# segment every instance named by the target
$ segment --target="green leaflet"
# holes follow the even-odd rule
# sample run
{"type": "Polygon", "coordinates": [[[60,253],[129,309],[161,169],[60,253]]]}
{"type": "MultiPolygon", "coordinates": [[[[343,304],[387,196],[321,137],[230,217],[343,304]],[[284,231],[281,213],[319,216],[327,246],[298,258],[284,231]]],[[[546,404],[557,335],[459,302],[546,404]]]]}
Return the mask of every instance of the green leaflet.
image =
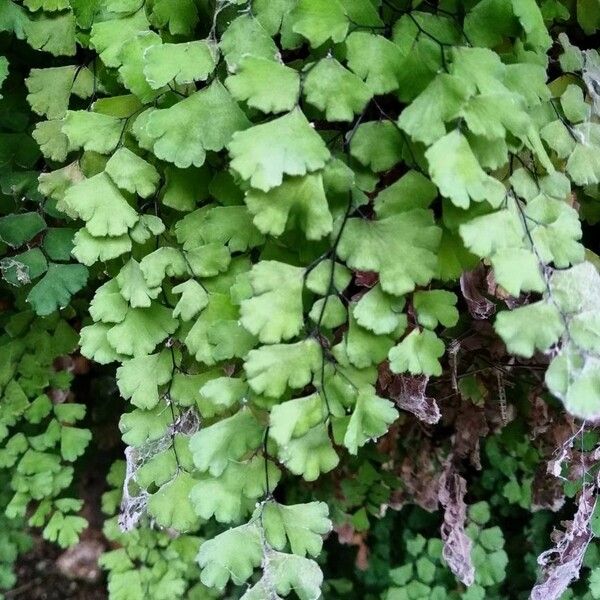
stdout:
{"type": "Polygon", "coordinates": [[[394,43],[382,36],[364,32],[352,32],[346,40],[348,67],[364,81],[373,94],[384,94],[398,89],[402,57],[401,50],[394,43]]]}
{"type": "Polygon", "coordinates": [[[159,174],[153,166],[145,161],[137,155],[125,148],[120,148],[111,157],[106,164],[105,171],[119,188],[123,189],[131,193],[135,193],[143,198],[147,198],[155,192],[160,178],[159,174]]]}
{"type": "Polygon", "coordinates": [[[318,425],[302,436],[291,440],[287,445],[279,449],[278,456],[284,465],[295,475],[300,475],[307,481],[315,481],[321,473],[327,473],[336,467],[339,461],[339,457],[333,447],[324,424],[318,425]]]}
{"type": "Polygon", "coordinates": [[[73,66],[67,66],[44,69],[32,69],[26,81],[26,85],[29,92],[27,99],[33,109],[37,114],[46,116],[47,119],[59,119],[64,117],[68,108],[71,94],[74,94],[82,98],[88,98],[93,92],[93,75],[88,68],[78,69],[73,66]]]}
{"type": "Polygon", "coordinates": [[[272,61],[276,60],[278,53],[277,46],[258,20],[248,14],[240,16],[233,20],[221,38],[219,45],[230,70],[236,71],[242,58],[248,55],[259,58],[264,58],[272,61]]]}
{"type": "Polygon", "coordinates": [[[331,232],[333,220],[329,208],[321,174],[310,174],[303,177],[294,177],[285,179],[281,185],[266,192],[252,189],[246,194],[245,199],[249,212],[253,215],[253,223],[262,233],[277,236],[282,234],[289,225],[294,224],[301,228],[309,240],[319,239],[331,232]]]}
{"type": "Polygon", "coordinates": [[[231,462],[224,472],[219,477],[207,477],[201,478],[191,491],[190,498],[196,512],[201,518],[208,519],[213,516],[217,521],[227,523],[238,521],[252,511],[257,499],[265,494],[266,488],[265,468],[268,469],[269,484],[275,487],[280,479],[280,472],[271,462],[265,467],[264,459],[258,455],[245,462],[231,462]]]}
{"type": "Polygon", "coordinates": [[[388,171],[402,159],[403,139],[395,124],[388,121],[378,121],[361,124],[353,136],[350,147],[351,154],[362,164],[369,167],[374,172],[388,171]]]}
{"type": "Polygon", "coordinates": [[[202,40],[192,42],[173,44],[171,43],[152,45],[143,53],[143,74],[150,87],[154,89],[159,89],[173,81],[177,84],[183,84],[206,80],[215,67],[215,49],[209,42],[202,40]]]}
{"type": "Polygon", "coordinates": [[[173,367],[170,354],[164,351],[159,354],[130,359],[119,368],[117,374],[117,381],[122,397],[131,400],[132,404],[140,408],[150,409],[157,405],[159,401],[158,387],[171,379],[173,367]]]}
{"type": "Polygon", "coordinates": [[[347,427],[344,439],[344,444],[352,454],[356,454],[358,449],[369,441],[377,438],[384,434],[399,415],[391,402],[376,395],[372,386],[359,388],[355,407],[347,427]]]}
{"type": "Polygon", "coordinates": [[[307,101],[323,112],[328,121],[352,121],[355,114],[361,113],[373,95],[367,85],[358,77],[346,69],[337,61],[333,58],[322,59],[316,66],[311,66],[303,86],[303,91],[307,101]]]}
{"type": "Polygon", "coordinates": [[[292,110],[298,101],[300,86],[300,79],[298,74],[292,69],[272,60],[250,56],[247,56],[240,61],[237,72],[226,80],[226,86],[236,100],[247,102],[248,106],[258,109],[266,113],[277,113],[292,110]]]}
{"type": "Polygon", "coordinates": [[[399,344],[392,348],[389,353],[390,367],[392,371],[397,373],[408,372],[414,375],[420,374],[431,375],[440,375],[442,371],[441,365],[439,359],[444,353],[445,348],[443,342],[432,332],[428,330],[419,331],[415,329],[399,344]]]}
{"type": "Polygon", "coordinates": [[[247,330],[256,335],[262,343],[275,343],[290,339],[298,334],[303,324],[302,292],[304,271],[303,269],[272,261],[262,261],[253,268],[248,275],[253,294],[251,298],[243,300],[240,305],[241,322],[247,330]]]}
{"type": "Polygon", "coordinates": [[[124,124],[120,119],[110,115],[95,112],[75,111],[68,111],[60,130],[67,137],[69,150],[80,148],[104,154],[108,154],[115,150],[122,135],[124,124]]]}
{"type": "MultiPolygon", "coordinates": [[[[594,239],[598,220],[600,60],[589,35],[600,28],[600,12],[592,0],[489,0],[443,3],[358,0],[233,0],[217,3],[192,0],[0,0],[2,115],[0,119],[0,446],[0,589],[13,579],[4,575],[16,547],[8,520],[25,532],[27,524],[61,545],[74,544],[85,526],[75,492],[90,433],[78,423],[84,416],[81,386],[71,381],[93,362],[114,367],[121,404],[103,393],[113,367],[87,371],[94,442],[103,449],[104,414],[120,427],[127,454],[110,471],[102,507],[132,527],[120,532],[116,518],[107,518],[104,533],[112,549],[101,558],[112,600],[213,597],[274,598],[501,598],[512,548],[523,548],[523,571],[509,581],[511,593],[526,597],[525,583],[546,577],[533,571],[565,489],[576,505],[584,496],[570,464],[552,466],[564,479],[546,483],[547,445],[532,433],[562,422],[561,405],[530,385],[527,372],[546,368],[545,385],[569,413],[588,422],[581,436],[582,462],[598,443],[590,423],[599,417],[600,332],[597,257],[583,246],[594,239]],[[446,510],[440,538],[430,537],[439,515],[424,522],[411,503],[433,512],[439,499],[446,510]],[[336,543],[357,545],[359,573],[336,543]],[[463,582],[473,566],[474,584],[458,589],[452,571],[463,582]],[[435,414],[443,416],[443,427],[420,426],[435,414]],[[501,527],[512,520],[506,532],[520,531],[505,547],[501,527]],[[385,507],[405,506],[400,521],[385,507]]],[[[571,593],[593,595],[595,575],[571,593]]],[[[581,573],[596,566],[593,542],[581,573]]]]}
{"type": "Polygon", "coordinates": [[[43,316],[48,315],[59,309],[65,308],[70,301],[73,294],[81,290],[88,281],[88,270],[83,265],[50,263],[45,274],[30,291],[27,297],[27,302],[31,304],[36,313],[43,316]]]}
{"type": "Polygon", "coordinates": [[[438,187],[442,195],[446,196],[456,205],[462,208],[468,208],[470,200],[479,201],[486,201],[494,207],[498,207],[504,199],[505,191],[504,186],[498,181],[484,172],[481,168],[465,137],[456,130],[439,139],[426,153],[432,180],[438,187]]]}
{"type": "Polygon", "coordinates": [[[269,561],[269,572],[254,586],[247,591],[242,598],[246,600],[257,600],[266,596],[273,588],[280,594],[287,595],[293,591],[303,600],[316,600],[320,594],[320,589],[323,579],[322,573],[316,562],[294,555],[290,555],[271,551],[267,554],[269,561]]]}
{"type": "Polygon", "coordinates": [[[314,340],[307,340],[291,344],[278,344],[270,346],[266,346],[250,351],[244,365],[249,384],[255,392],[264,394],[270,397],[281,397],[288,386],[293,389],[302,388],[310,382],[314,373],[320,368],[321,358],[321,350],[314,340]]]}
{"type": "Polygon", "coordinates": [[[180,168],[186,168],[192,165],[199,167],[203,165],[208,151],[219,151],[227,145],[234,132],[246,128],[249,124],[245,116],[223,86],[216,81],[209,88],[195,93],[169,108],[153,111],[144,122],[142,130],[157,157],[173,163],[180,168]],[[196,128],[190,133],[189,122],[205,123],[203,127],[196,128]]]}
{"type": "Polygon", "coordinates": [[[323,3],[316,0],[301,0],[296,6],[291,16],[294,32],[300,34],[309,40],[311,46],[316,47],[320,46],[329,39],[337,43],[342,42],[348,33],[349,22],[343,4],[337,0],[327,3],[323,3]]]}
{"type": "Polygon", "coordinates": [[[304,115],[298,108],[286,115],[263,125],[257,125],[244,132],[237,132],[228,146],[232,160],[231,168],[254,187],[266,192],[282,183],[284,174],[295,176],[301,175],[321,169],[329,157],[329,152],[324,142],[312,128],[304,115]]]}
{"type": "Polygon", "coordinates": [[[304,435],[313,427],[324,421],[327,416],[325,403],[319,394],[312,394],[312,395],[287,401],[273,407],[271,413],[269,435],[281,446],[285,446],[294,437],[300,437],[304,435]]]}
{"type": "Polygon", "coordinates": [[[223,589],[230,578],[235,584],[239,585],[248,579],[255,568],[260,565],[262,558],[262,553],[259,530],[255,525],[242,525],[242,526],[227,530],[213,539],[208,541],[203,544],[198,555],[198,561],[202,571],[202,582],[208,586],[223,589]]]}
{"type": "Polygon", "coordinates": [[[214,476],[220,476],[226,468],[229,461],[237,461],[247,452],[258,447],[262,439],[262,429],[248,410],[238,412],[234,415],[196,433],[192,438],[190,445],[195,465],[202,471],[208,471],[214,476]]]}
{"type": "Polygon", "coordinates": [[[400,295],[413,290],[416,284],[425,285],[434,277],[436,266],[436,252],[440,237],[440,230],[435,226],[431,213],[421,209],[413,209],[375,221],[368,221],[360,219],[349,219],[338,246],[338,254],[352,268],[361,270],[379,272],[382,289],[391,294],[400,295]],[[403,257],[399,261],[396,257],[403,257]]]}

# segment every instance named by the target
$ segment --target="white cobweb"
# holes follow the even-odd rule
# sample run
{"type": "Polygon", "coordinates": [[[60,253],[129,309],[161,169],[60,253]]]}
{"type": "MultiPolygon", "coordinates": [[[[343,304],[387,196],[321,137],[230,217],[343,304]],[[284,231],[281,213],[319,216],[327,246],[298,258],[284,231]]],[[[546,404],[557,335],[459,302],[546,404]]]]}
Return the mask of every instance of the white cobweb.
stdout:
{"type": "Polygon", "coordinates": [[[191,435],[199,430],[200,422],[198,414],[192,407],[178,416],[167,428],[161,437],[155,440],[150,440],[138,447],[128,446],[125,451],[126,471],[123,486],[119,517],[119,525],[122,531],[127,532],[135,528],[139,521],[147,513],[147,505],[150,494],[137,481],[136,476],[139,469],[155,456],[171,447],[173,443],[173,435],[178,434],[191,435]]]}

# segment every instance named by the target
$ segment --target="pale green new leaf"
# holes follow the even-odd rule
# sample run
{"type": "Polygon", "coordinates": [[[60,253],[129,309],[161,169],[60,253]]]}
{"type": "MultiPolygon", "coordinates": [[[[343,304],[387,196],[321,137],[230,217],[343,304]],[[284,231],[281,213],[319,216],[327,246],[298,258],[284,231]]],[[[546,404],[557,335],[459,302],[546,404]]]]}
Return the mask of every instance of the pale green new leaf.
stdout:
{"type": "Polygon", "coordinates": [[[442,73],[436,77],[418,97],[401,112],[398,122],[399,127],[409,134],[413,139],[429,145],[446,135],[446,122],[456,118],[461,108],[473,91],[467,82],[455,76],[442,73]]]}
{"type": "MultiPolygon", "coordinates": [[[[343,352],[344,356],[349,360],[351,364],[359,369],[364,369],[373,365],[377,365],[384,360],[393,344],[395,338],[399,336],[402,332],[396,330],[391,336],[377,335],[371,331],[360,326],[355,319],[353,310],[354,306],[351,303],[350,308],[348,329],[344,338],[345,343],[334,347],[334,355],[338,355],[339,352],[343,352]]],[[[399,330],[405,324],[401,321],[399,325],[399,330]]]]}
{"type": "Polygon", "coordinates": [[[265,575],[251,588],[242,596],[241,600],[263,600],[267,598],[280,598],[294,592],[300,600],[318,600],[321,596],[321,586],[323,582],[323,573],[315,561],[292,554],[287,554],[269,550],[267,555],[268,561],[265,575]]]}
{"type": "Polygon", "coordinates": [[[351,454],[356,454],[359,448],[368,442],[376,439],[386,433],[389,427],[399,416],[391,401],[377,396],[373,386],[363,386],[358,391],[356,403],[345,433],[343,443],[351,454]]]}
{"type": "Polygon", "coordinates": [[[194,276],[201,278],[212,277],[224,272],[228,269],[231,260],[231,256],[228,248],[218,241],[212,243],[203,245],[184,252],[185,260],[194,276]]]}
{"type": "Polygon", "coordinates": [[[147,284],[151,288],[160,287],[165,277],[179,278],[189,274],[187,265],[183,255],[179,249],[167,246],[163,246],[145,256],[140,263],[140,269],[147,284]]]}
{"type": "Polygon", "coordinates": [[[600,361],[594,356],[587,357],[576,349],[572,343],[562,348],[550,364],[545,376],[545,382],[551,392],[563,401],[567,410],[573,415],[582,419],[596,419],[600,413],[600,396],[598,392],[599,386],[600,361]]]}
{"type": "Polygon", "coordinates": [[[582,236],[581,224],[577,210],[563,200],[559,200],[541,194],[527,204],[524,213],[537,252],[544,263],[554,263],[556,267],[563,268],[584,261],[584,247],[579,241],[582,236]]]}
{"type": "Polygon", "coordinates": [[[113,347],[109,343],[107,337],[108,332],[111,328],[112,324],[95,323],[92,325],[84,326],[80,331],[80,346],[82,355],[102,365],[111,363],[111,362],[125,358],[119,355],[113,347]]]}
{"type": "Polygon", "coordinates": [[[415,208],[428,208],[437,195],[437,190],[435,186],[426,176],[419,172],[414,170],[410,170],[394,183],[377,194],[374,203],[374,209],[379,218],[383,218],[415,208]]]}
{"type": "Polygon", "coordinates": [[[65,116],[72,92],[83,98],[89,97],[93,92],[93,74],[86,68],[78,69],[75,65],[42,69],[31,69],[28,77],[25,81],[28,91],[27,99],[33,111],[50,119],[59,119],[65,116]]]}
{"type": "Polygon", "coordinates": [[[94,237],[84,227],[75,233],[74,240],[74,246],[71,254],[81,263],[87,266],[91,266],[98,261],[108,261],[131,251],[132,245],[131,239],[126,233],[120,236],[110,237],[94,237]]]}
{"type": "Polygon", "coordinates": [[[279,56],[278,48],[271,36],[267,33],[258,20],[248,13],[238,17],[231,22],[222,36],[219,45],[228,67],[231,72],[235,72],[244,57],[249,56],[275,61],[279,56]]]}
{"type": "Polygon", "coordinates": [[[243,179],[249,181],[252,186],[266,192],[282,183],[284,174],[291,175],[301,175],[321,169],[329,158],[330,154],[324,142],[312,127],[299,109],[295,109],[288,114],[264,124],[254,126],[247,130],[236,132],[228,146],[229,151],[232,158],[231,167],[243,179]]]}
{"type": "Polygon", "coordinates": [[[164,436],[168,426],[172,424],[172,416],[170,411],[164,404],[160,403],[152,411],[136,409],[129,413],[124,413],[119,422],[119,428],[122,434],[123,443],[138,448],[142,446],[147,442],[157,440],[164,436]]]}
{"type": "Polygon", "coordinates": [[[65,515],[57,510],[52,515],[43,531],[43,535],[44,539],[57,543],[60,547],[65,548],[75,545],[79,539],[80,534],[88,525],[87,520],[81,516],[71,515],[65,515]]]}
{"type": "Polygon", "coordinates": [[[122,296],[134,308],[145,308],[149,307],[160,292],[160,288],[158,284],[150,288],[146,280],[138,262],[132,258],[120,270],[116,278],[122,296]]]}
{"type": "Polygon", "coordinates": [[[351,272],[343,265],[337,262],[333,262],[329,259],[325,259],[317,264],[308,274],[306,278],[306,288],[318,295],[325,296],[334,291],[341,292],[347,288],[352,278],[351,272]]]}
{"type": "Polygon", "coordinates": [[[256,339],[244,329],[239,321],[239,309],[232,302],[229,294],[221,293],[210,293],[208,297],[208,304],[202,311],[185,338],[184,343],[196,360],[210,366],[225,357],[219,356],[225,348],[224,343],[234,352],[229,358],[236,356],[244,356],[248,350],[255,345],[256,339]],[[229,339],[222,339],[218,334],[220,329],[224,325],[229,339]],[[235,344],[233,348],[229,345],[233,342],[235,344]]]}
{"type": "Polygon", "coordinates": [[[86,429],[68,426],[61,427],[60,442],[60,452],[64,460],[72,462],[84,454],[85,451],[88,444],[92,438],[92,434],[90,430],[86,429]]]}
{"type": "Polygon", "coordinates": [[[209,380],[199,388],[199,394],[200,398],[198,400],[198,389],[195,389],[193,395],[200,406],[202,416],[207,417],[211,417],[245,401],[248,395],[248,385],[244,380],[228,377],[216,377],[209,380]]]}
{"type": "Polygon", "coordinates": [[[425,374],[423,375],[437,376],[441,375],[442,369],[439,359],[445,352],[444,343],[432,331],[415,329],[389,352],[390,368],[394,373],[401,373],[408,372],[414,375],[425,374]]]}
{"type": "Polygon", "coordinates": [[[573,84],[569,84],[563,93],[560,99],[561,106],[568,120],[572,123],[579,123],[589,117],[591,108],[585,101],[582,89],[577,85],[573,84]]]}
{"type": "Polygon", "coordinates": [[[248,382],[254,391],[259,394],[264,394],[269,397],[278,398],[282,396],[287,388],[296,389],[301,389],[310,383],[315,373],[320,369],[322,357],[322,350],[313,338],[292,344],[278,344],[270,346],[264,346],[249,352],[243,366],[248,378],[248,382]]]}
{"type": "Polygon", "coordinates": [[[225,83],[234,98],[239,101],[247,102],[248,105],[265,113],[278,113],[292,110],[297,105],[300,89],[300,77],[295,70],[271,59],[252,56],[247,56],[242,58],[235,73],[226,79],[225,83]]]}
{"type": "Polygon", "coordinates": [[[118,68],[121,64],[119,57],[121,49],[124,43],[138,33],[149,30],[149,26],[144,10],[139,10],[129,16],[111,20],[94,22],[91,29],[90,44],[99,54],[100,58],[107,67],[118,68]]]}
{"type": "Polygon", "coordinates": [[[330,295],[323,298],[318,298],[309,311],[309,318],[320,327],[325,327],[331,329],[337,328],[347,322],[347,309],[338,295],[330,295]]]}
{"type": "Polygon", "coordinates": [[[256,0],[253,4],[253,13],[259,22],[270,36],[274,36],[280,31],[283,23],[289,21],[289,14],[296,3],[295,0],[256,0]]]}
{"type": "Polygon", "coordinates": [[[513,296],[517,297],[523,292],[531,291],[540,293],[545,290],[545,283],[539,261],[535,254],[530,250],[522,248],[506,248],[499,251],[492,256],[491,260],[494,271],[494,275],[497,283],[513,296]]]}
{"type": "Polygon", "coordinates": [[[535,0],[511,0],[514,13],[519,20],[526,34],[526,41],[539,52],[546,52],[551,46],[553,42],[549,34],[540,8],[535,0]]]}
{"type": "Polygon", "coordinates": [[[302,296],[304,269],[276,261],[260,261],[250,270],[249,277],[252,288],[252,297],[242,301],[240,305],[240,316],[242,325],[253,334],[257,336],[262,343],[272,344],[287,340],[298,335],[303,325],[303,311],[302,296]]]}
{"type": "Polygon", "coordinates": [[[89,308],[90,315],[95,322],[112,323],[119,323],[124,319],[127,313],[129,306],[121,293],[116,279],[111,279],[97,289],[91,302],[89,308]]]}
{"type": "Polygon", "coordinates": [[[495,92],[487,94],[481,94],[470,98],[459,113],[465,120],[468,128],[474,134],[491,140],[505,138],[507,131],[520,138],[526,140],[532,124],[529,116],[522,108],[522,97],[509,93],[495,92]]]}
{"type": "Polygon", "coordinates": [[[42,153],[45,157],[55,161],[61,162],[65,161],[68,153],[75,149],[71,146],[68,137],[62,132],[63,120],[51,120],[37,122],[31,135],[39,146],[42,153]]]}
{"type": "MultiPolygon", "coordinates": [[[[227,246],[231,252],[243,252],[251,248],[258,246],[264,242],[264,238],[252,223],[249,211],[242,205],[235,205],[231,206],[215,206],[203,213],[201,221],[196,232],[198,240],[207,244],[216,243],[227,246]]],[[[185,236],[184,245],[190,244],[194,234],[185,236]]]]}
{"type": "Polygon", "coordinates": [[[141,102],[146,103],[150,102],[158,96],[159,92],[151,87],[147,81],[144,72],[145,54],[151,47],[161,45],[161,39],[159,35],[151,31],[147,31],[138,34],[125,42],[121,48],[119,54],[119,59],[121,64],[118,70],[122,81],[125,87],[138,97],[141,102]]]}
{"type": "Polygon", "coordinates": [[[502,209],[473,219],[459,226],[460,235],[468,249],[481,258],[490,257],[500,250],[519,248],[523,247],[525,233],[519,218],[514,212],[507,209],[502,209]]]}

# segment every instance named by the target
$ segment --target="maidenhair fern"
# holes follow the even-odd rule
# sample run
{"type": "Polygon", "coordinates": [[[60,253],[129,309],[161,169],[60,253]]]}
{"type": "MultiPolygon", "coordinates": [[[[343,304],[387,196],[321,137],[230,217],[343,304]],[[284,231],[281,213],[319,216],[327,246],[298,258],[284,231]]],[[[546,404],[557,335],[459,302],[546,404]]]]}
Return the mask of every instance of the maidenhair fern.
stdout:
{"type": "MultiPolygon", "coordinates": [[[[42,528],[44,537],[65,546],[75,543],[86,524],[73,489],[73,462],[82,456],[92,434],[80,425],[86,407],[66,395],[74,376],[60,361],[77,351],[98,365],[115,365],[117,387],[127,407],[119,420],[126,460],[112,469],[106,503],[105,537],[118,547],[103,556],[111,598],[230,597],[232,586],[242,586],[242,599],[321,598],[323,537],[351,523],[354,546],[371,519],[408,501],[445,511],[441,538],[405,537],[406,562],[390,571],[385,599],[501,597],[507,559],[503,536],[483,500],[467,509],[461,465],[468,458],[480,468],[479,438],[510,421],[505,383],[513,368],[546,365],[545,386],[571,416],[591,422],[600,416],[599,258],[584,246],[581,219],[596,223],[600,169],[600,57],[585,36],[600,27],[600,8],[593,3],[525,0],[410,2],[403,0],[63,0],[0,0],[2,102],[10,118],[0,117],[0,267],[3,279],[0,348],[0,466],[9,471],[11,495],[5,514],[42,528]],[[456,435],[432,446],[427,433],[396,465],[399,429],[412,421],[417,428],[441,423],[456,427],[456,435]],[[512,356],[505,365],[456,370],[464,354],[477,350],[497,361],[503,351],[487,320],[512,356]],[[425,391],[446,378],[461,407],[447,410],[425,391]],[[431,500],[413,479],[418,452],[428,452],[425,471],[432,470],[431,500]],[[389,460],[372,458],[375,441],[389,460]],[[486,340],[469,343],[474,329],[486,340]]],[[[500,484],[509,504],[532,508],[523,484],[531,486],[540,452],[519,448],[515,464],[501,466],[496,437],[485,448],[496,474],[481,482],[495,508],[500,484]]],[[[583,478],[582,499],[597,485],[583,478]]],[[[532,401],[544,393],[535,381],[532,401]]],[[[580,567],[560,583],[565,589],[580,567]]]]}

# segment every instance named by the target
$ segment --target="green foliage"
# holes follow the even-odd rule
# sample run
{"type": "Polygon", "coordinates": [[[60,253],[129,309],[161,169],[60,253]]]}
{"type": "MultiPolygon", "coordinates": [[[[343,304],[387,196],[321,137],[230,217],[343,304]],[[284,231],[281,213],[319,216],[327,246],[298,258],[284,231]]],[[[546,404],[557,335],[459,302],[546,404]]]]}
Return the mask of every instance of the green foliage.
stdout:
{"type": "MultiPolygon", "coordinates": [[[[6,568],[27,543],[12,531],[23,520],[62,547],[73,545],[86,525],[75,485],[91,438],[85,407],[69,394],[79,352],[105,374],[114,372],[123,405],[116,415],[126,450],[109,474],[104,534],[113,548],[102,556],[111,598],[387,598],[520,598],[536,577],[533,558],[551,525],[528,512],[563,506],[546,474],[565,477],[567,494],[582,503],[597,459],[592,446],[574,452],[575,431],[561,410],[589,424],[600,416],[600,280],[595,228],[600,220],[600,56],[590,48],[600,24],[600,11],[594,2],[492,0],[412,3],[401,0],[153,0],[141,3],[128,0],[0,0],[0,400],[0,467],[6,471],[6,553],[0,553],[0,587],[13,584],[6,568]],[[521,547],[532,547],[524,575],[508,577],[521,547]],[[337,542],[358,547],[356,572],[347,547],[338,553],[337,542]],[[408,507],[414,503],[434,513],[430,520],[408,507]],[[408,519],[388,516],[403,506],[408,519]]],[[[597,568],[589,574],[591,596],[597,595],[597,568]]],[[[555,575],[546,562],[539,583],[555,575]]]]}

